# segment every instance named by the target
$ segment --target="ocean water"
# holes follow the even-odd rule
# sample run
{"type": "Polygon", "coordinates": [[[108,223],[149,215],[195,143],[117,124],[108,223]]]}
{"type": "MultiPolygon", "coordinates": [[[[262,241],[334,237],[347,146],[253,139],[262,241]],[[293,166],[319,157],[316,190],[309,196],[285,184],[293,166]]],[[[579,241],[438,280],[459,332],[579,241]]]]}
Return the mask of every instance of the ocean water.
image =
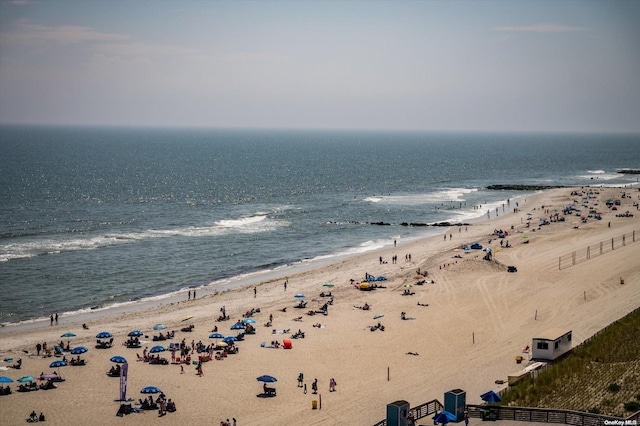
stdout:
{"type": "Polygon", "coordinates": [[[442,232],[441,228],[404,226],[400,223],[468,222],[526,192],[486,190],[489,184],[592,185],[622,186],[637,185],[638,176],[616,173],[623,168],[640,168],[640,135],[439,133],[363,131],[247,130],[41,127],[0,127],[0,323],[26,322],[58,312],[66,314],[160,297],[189,288],[218,288],[239,278],[274,270],[286,277],[288,270],[371,250],[400,241],[442,232]],[[387,226],[371,225],[383,221],[387,226]]]}

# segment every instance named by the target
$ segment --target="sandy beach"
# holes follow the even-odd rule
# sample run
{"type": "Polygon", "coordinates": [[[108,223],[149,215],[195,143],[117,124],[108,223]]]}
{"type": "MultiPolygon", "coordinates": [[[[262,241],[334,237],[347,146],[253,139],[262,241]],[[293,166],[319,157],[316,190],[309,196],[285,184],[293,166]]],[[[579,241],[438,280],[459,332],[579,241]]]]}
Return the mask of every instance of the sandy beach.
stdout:
{"type": "Polygon", "coordinates": [[[514,359],[536,334],[554,327],[571,328],[575,345],[640,305],[640,213],[633,204],[639,201],[638,189],[596,188],[587,208],[581,206],[582,196],[570,195],[582,188],[561,188],[520,199],[517,213],[514,200],[489,219],[464,227],[443,228],[440,235],[411,242],[397,241],[397,246],[353,257],[290,277],[285,291],[284,276],[256,285],[186,300],[144,310],[112,314],[107,311],[85,318],[61,317],[58,324],[33,327],[5,327],[0,330],[0,359],[22,359],[21,370],[6,368],[14,362],[0,362],[0,374],[14,379],[54,371],[48,364],[59,358],[36,356],[36,343],[47,342],[50,346],[62,340],[61,335],[69,331],[77,336],[70,339],[71,347],[83,345],[90,349],[82,357],[88,365],[59,368],[64,381],[56,389],[18,394],[18,382],[10,383],[13,394],[0,397],[2,424],[23,424],[31,411],[43,412],[51,425],[110,424],[219,424],[221,420],[236,418],[238,425],[302,424],[309,425],[370,425],[386,417],[386,403],[406,399],[413,407],[436,398],[442,402],[444,392],[458,388],[467,391],[467,403],[480,403],[480,393],[504,388],[494,383],[523,368],[514,359]],[[203,363],[203,376],[197,376],[193,365],[157,365],[136,360],[146,346],[152,348],[153,325],[161,322],[176,333],[172,340],[157,343],[202,341],[205,346],[213,342],[208,336],[215,327],[226,336],[237,334],[229,328],[247,312],[255,308],[256,333],[237,343],[240,353],[203,363]],[[106,376],[112,355],[123,355],[129,362],[128,397],[138,400],[142,386],[155,385],[176,403],[177,411],[160,418],[155,410],[118,417],[119,379],[106,376]],[[572,266],[558,269],[558,257],[626,235],[626,245],[572,266]],[[602,212],[602,220],[567,216],[565,221],[539,226],[540,220],[576,200],[584,216],[592,208],[602,212]],[[382,288],[363,292],[355,287],[367,274],[387,276],[382,288]],[[276,376],[277,397],[261,398],[262,384],[255,379],[262,375],[276,376]],[[281,341],[299,329],[305,333],[304,339],[292,339],[292,350],[267,348],[273,340],[281,341]],[[144,332],[142,349],[128,349],[122,345],[134,328],[144,332]],[[115,335],[112,349],[95,349],[96,333],[105,330],[115,335]],[[484,252],[475,249],[467,253],[459,247],[477,242],[494,250],[494,261],[483,260],[484,252]],[[326,314],[306,315],[330,300],[319,293],[330,291],[334,299],[326,314]],[[510,248],[501,248],[495,229],[507,230],[510,248]],[[308,304],[305,309],[295,309],[295,294],[304,294],[308,304]],[[615,212],[604,205],[609,197],[622,201],[615,212]],[[417,285],[416,270],[429,272],[423,285],[417,285]],[[302,371],[308,392],[297,386],[297,377],[302,371]],[[223,305],[230,320],[216,322],[223,305]],[[336,392],[329,392],[329,379],[336,379],[336,392]],[[312,394],[311,383],[318,378],[318,394],[312,394]],[[187,324],[194,324],[192,333],[179,330],[187,324]],[[517,273],[507,273],[507,265],[517,266],[517,273]],[[385,330],[370,331],[379,321],[385,330]],[[635,217],[615,217],[629,210],[635,217]],[[319,402],[319,409],[312,409],[312,401],[319,402]],[[370,310],[356,308],[368,303],[370,310]],[[271,314],[273,325],[265,326],[271,314]],[[636,243],[629,237],[635,231],[636,243]]]}

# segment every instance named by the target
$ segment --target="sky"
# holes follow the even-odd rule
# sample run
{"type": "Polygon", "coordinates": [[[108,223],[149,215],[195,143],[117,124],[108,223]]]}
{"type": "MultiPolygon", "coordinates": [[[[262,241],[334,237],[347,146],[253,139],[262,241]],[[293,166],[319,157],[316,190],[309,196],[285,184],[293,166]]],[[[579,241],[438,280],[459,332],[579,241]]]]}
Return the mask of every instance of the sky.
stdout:
{"type": "Polygon", "coordinates": [[[640,132],[640,1],[632,0],[498,0],[350,1],[98,0],[0,0],[0,124],[45,124],[64,125],[416,130],[447,131],[640,132]]]}

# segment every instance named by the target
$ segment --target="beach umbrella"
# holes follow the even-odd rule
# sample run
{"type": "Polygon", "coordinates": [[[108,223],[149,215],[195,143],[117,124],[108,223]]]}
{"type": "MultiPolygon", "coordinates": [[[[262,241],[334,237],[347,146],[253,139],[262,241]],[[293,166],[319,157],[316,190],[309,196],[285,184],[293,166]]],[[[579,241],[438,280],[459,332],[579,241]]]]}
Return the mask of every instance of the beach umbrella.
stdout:
{"type": "Polygon", "coordinates": [[[237,338],[234,336],[228,336],[223,338],[223,342],[227,343],[237,341],[237,338]]]}
{"type": "Polygon", "coordinates": [[[405,284],[404,287],[407,288],[411,288],[412,286],[412,284],[405,284]]]}
{"type": "Polygon", "coordinates": [[[88,350],[86,347],[82,346],[77,346],[70,351],[71,354],[76,355],[82,354],[87,352],[88,350]]]}
{"type": "MultiPolygon", "coordinates": [[[[52,368],[57,368],[64,367],[68,365],[66,361],[61,360],[57,360],[50,363],[49,367],[52,368]]],[[[58,372],[58,376],[59,375],[59,371],[58,372]]]]}
{"type": "Polygon", "coordinates": [[[147,387],[143,387],[140,392],[143,394],[154,394],[161,393],[161,389],[155,386],[145,386],[147,387]]]}
{"type": "Polygon", "coordinates": [[[498,394],[492,390],[490,390],[480,396],[483,401],[491,403],[500,402],[501,398],[499,394],[498,394]]]}
{"type": "Polygon", "coordinates": [[[127,363],[127,361],[123,356],[115,355],[110,358],[110,361],[115,363],[122,364],[127,363]]]}
{"type": "Polygon", "coordinates": [[[441,412],[437,414],[433,417],[434,423],[441,423],[445,424],[449,422],[455,421],[457,420],[455,415],[445,410],[442,410],[441,412]]]}
{"type": "Polygon", "coordinates": [[[34,382],[35,380],[36,379],[32,376],[23,376],[16,380],[21,383],[34,382]]]}
{"type": "Polygon", "coordinates": [[[166,349],[165,347],[160,345],[155,345],[157,346],[153,346],[149,352],[152,353],[157,353],[161,352],[166,351],[166,349]]]}
{"type": "Polygon", "coordinates": [[[112,334],[110,332],[106,331],[102,331],[96,335],[96,338],[100,339],[111,338],[112,336],[112,334]]]}
{"type": "Polygon", "coordinates": [[[274,377],[269,375],[262,375],[258,377],[257,376],[257,381],[268,383],[276,382],[278,380],[274,377]]]}
{"type": "Polygon", "coordinates": [[[245,328],[244,324],[240,323],[236,323],[229,328],[232,330],[243,329],[245,328]]]}
{"type": "Polygon", "coordinates": [[[328,283],[324,283],[323,286],[331,288],[334,287],[334,284],[330,282],[326,282],[328,283]]]}
{"type": "Polygon", "coordinates": [[[253,318],[245,318],[241,321],[245,324],[255,324],[256,322],[257,321],[253,318]]]}
{"type": "Polygon", "coordinates": [[[375,317],[372,318],[377,319],[384,317],[384,314],[380,313],[377,314],[373,316],[375,317]]]}
{"type": "Polygon", "coordinates": [[[218,347],[227,347],[228,345],[227,343],[223,342],[217,342],[216,345],[218,347]]]}
{"type": "Polygon", "coordinates": [[[64,338],[66,337],[68,340],[68,346],[70,342],[70,338],[72,337],[76,337],[76,334],[75,334],[71,332],[67,332],[63,334],[62,333],[61,337],[64,338]]]}
{"type": "Polygon", "coordinates": [[[154,331],[155,330],[159,330],[166,329],[167,327],[166,325],[162,324],[157,324],[153,326],[154,331]]]}
{"type": "Polygon", "coordinates": [[[128,336],[131,337],[140,337],[144,335],[144,333],[142,331],[138,330],[133,330],[132,332],[128,333],[128,336]]]}
{"type": "Polygon", "coordinates": [[[299,294],[294,295],[294,298],[300,299],[305,298],[305,295],[303,294],[297,293],[299,294]]]}
{"type": "Polygon", "coordinates": [[[209,338],[216,339],[220,339],[224,338],[224,335],[220,333],[211,333],[209,336],[209,338]]]}
{"type": "Polygon", "coordinates": [[[14,380],[6,376],[0,376],[0,383],[10,383],[14,382],[14,380]]]}

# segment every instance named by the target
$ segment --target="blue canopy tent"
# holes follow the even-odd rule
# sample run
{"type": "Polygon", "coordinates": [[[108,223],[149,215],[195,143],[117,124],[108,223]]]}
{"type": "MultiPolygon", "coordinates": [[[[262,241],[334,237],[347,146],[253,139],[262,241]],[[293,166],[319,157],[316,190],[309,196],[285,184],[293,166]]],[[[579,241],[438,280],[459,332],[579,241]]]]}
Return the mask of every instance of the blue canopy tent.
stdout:
{"type": "Polygon", "coordinates": [[[501,401],[501,397],[497,393],[492,390],[490,390],[480,396],[483,401],[490,403],[494,403],[499,402],[501,401]]]}

